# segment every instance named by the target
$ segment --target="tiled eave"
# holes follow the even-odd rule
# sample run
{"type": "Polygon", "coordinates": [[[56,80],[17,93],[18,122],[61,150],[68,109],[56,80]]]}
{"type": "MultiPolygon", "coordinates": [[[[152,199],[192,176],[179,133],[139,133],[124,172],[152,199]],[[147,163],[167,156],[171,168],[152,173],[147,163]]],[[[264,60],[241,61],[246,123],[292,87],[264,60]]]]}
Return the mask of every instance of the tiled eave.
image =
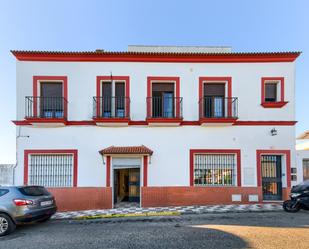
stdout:
{"type": "Polygon", "coordinates": [[[201,63],[206,62],[221,63],[228,62],[232,63],[251,62],[293,62],[302,52],[249,52],[217,53],[171,53],[157,52],[159,53],[151,52],[106,52],[108,51],[98,52],[89,51],[81,52],[48,51],[27,51],[11,50],[12,54],[20,61],[87,61],[134,62],[180,62],[190,62],[201,63]]]}

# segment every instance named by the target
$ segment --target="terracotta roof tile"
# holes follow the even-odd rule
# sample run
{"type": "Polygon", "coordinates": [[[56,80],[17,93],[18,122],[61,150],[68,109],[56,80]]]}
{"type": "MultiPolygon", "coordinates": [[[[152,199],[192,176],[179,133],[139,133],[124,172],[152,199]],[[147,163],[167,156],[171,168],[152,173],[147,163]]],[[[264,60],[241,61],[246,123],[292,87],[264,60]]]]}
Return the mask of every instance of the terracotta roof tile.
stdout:
{"type": "Polygon", "coordinates": [[[147,154],[152,155],[153,153],[153,151],[145,146],[143,145],[139,146],[111,146],[101,150],[102,151],[98,151],[103,155],[104,154],[147,154]]]}

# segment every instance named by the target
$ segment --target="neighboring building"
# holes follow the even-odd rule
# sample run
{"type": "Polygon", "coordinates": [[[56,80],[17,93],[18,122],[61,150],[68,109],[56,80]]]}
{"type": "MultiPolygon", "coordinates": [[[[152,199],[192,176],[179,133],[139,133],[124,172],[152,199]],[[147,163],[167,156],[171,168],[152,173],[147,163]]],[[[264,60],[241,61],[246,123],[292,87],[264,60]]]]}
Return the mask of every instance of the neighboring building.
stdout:
{"type": "Polygon", "coordinates": [[[298,173],[296,174],[300,177],[299,181],[302,181],[309,180],[309,131],[306,131],[298,137],[298,142],[296,146],[296,151],[297,169],[298,173]]]}
{"type": "Polygon", "coordinates": [[[18,141],[18,162],[15,179],[17,184],[37,184],[47,186],[56,197],[60,210],[110,208],[122,201],[140,202],[142,207],[180,205],[194,205],[260,202],[286,199],[291,186],[298,181],[291,181],[291,167],[295,166],[295,61],[300,52],[256,53],[233,53],[229,47],[166,47],[130,46],[128,52],[107,52],[100,50],[93,52],[62,52],[12,51],[17,60],[17,118],[14,122],[20,129],[20,135],[30,137],[18,141]]]}
{"type": "Polygon", "coordinates": [[[14,169],[15,165],[13,164],[0,164],[0,185],[13,185],[14,183],[14,169]]]}

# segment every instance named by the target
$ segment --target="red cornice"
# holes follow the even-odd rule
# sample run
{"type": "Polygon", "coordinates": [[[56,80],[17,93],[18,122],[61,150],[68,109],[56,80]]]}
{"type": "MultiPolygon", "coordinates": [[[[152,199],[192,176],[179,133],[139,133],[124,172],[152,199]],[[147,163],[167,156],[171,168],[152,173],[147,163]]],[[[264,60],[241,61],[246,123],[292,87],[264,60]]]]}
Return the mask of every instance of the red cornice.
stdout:
{"type": "MultiPolygon", "coordinates": [[[[296,121],[254,121],[228,120],[225,122],[229,122],[233,121],[233,125],[240,126],[266,126],[270,125],[283,126],[293,126],[298,122],[296,121]]],[[[30,119],[32,120],[13,120],[12,122],[17,126],[30,125],[33,123],[53,123],[51,122],[47,122],[51,120],[49,119],[40,120],[36,120],[30,119]]],[[[75,125],[79,126],[86,125],[96,125],[96,122],[93,120],[86,120],[82,121],[67,121],[63,123],[68,126],[75,125]]],[[[174,119],[169,121],[174,122],[180,122],[180,126],[198,126],[200,125],[200,121],[194,120],[196,121],[192,121],[186,120],[182,121],[179,119],[176,120],[174,119]]],[[[127,120],[128,124],[133,126],[136,125],[144,125],[142,126],[148,125],[148,121],[142,120],[127,120]]],[[[157,120],[156,118],[157,122],[170,122],[166,119],[162,120],[157,120]]],[[[54,122],[59,122],[58,118],[57,120],[54,120],[54,122]]],[[[205,121],[205,123],[209,123],[209,121],[205,121]]],[[[218,120],[216,121],[212,121],[214,122],[218,122],[218,120]]],[[[116,121],[112,121],[110,122],[114,122],[116,121]]]]}
{"type": "Polygon", "coordinates": [[[237,125],[254,126],[265,126],[269,125],[286,126],[293,126],[298,122],[296,121],[242,121],[238,120],[232,125],[237,125]]]}
{"type": "Polygon", "coordinates": [[[232,63],[251,62],[293,62],[300,54],[300,52],[281,52],[243,53],[162,53],[140,52],[60,52],[38,51],[11,51],[17,60],[24,61],[82,61],[126,62],[174,62],[179,63],[190,62],[201,63],[206,62],[221,63],[228,62],[232,63]]]}

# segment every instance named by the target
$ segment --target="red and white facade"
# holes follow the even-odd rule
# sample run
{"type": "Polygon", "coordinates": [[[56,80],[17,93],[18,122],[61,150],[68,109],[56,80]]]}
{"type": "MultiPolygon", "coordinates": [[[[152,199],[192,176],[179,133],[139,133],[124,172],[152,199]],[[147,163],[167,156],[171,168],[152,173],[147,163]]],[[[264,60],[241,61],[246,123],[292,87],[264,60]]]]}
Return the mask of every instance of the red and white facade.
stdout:
{"type": "Polygon", "coordinates": [[[60,210],[112,208],[116,200],[116,171],[122,169],[137,169],[139,178],[139,190],[135,193],[142,207],[160,206],[222,204],[233,203],[252,203],[270,201],[266,193],[280,190],[276,200],[286,199],[291,186],[297,182],[291,180],[291,168],[296,167],[295,137],[295,61],[300,53],[238,53],[226,52],[222,53],[152,52],[44,52],[12,51],[17,60],[17,116],[14,122],[17,127],[17,153],[16,184],[41,184],[47,186],[56,197],[60,210]],[[280,170],[279,186],[268,186],[263,167],[274,164],[275,159],[280,170]],[[43,94],[51,94],[60,90],[62,100],[56,102],[57,107],[50,108],[49,99],[42,102],[43,94]],[[59,90],[45,88],[41,85],[59,84],[59,90]],[[273,85],[265,90],[268,83],[273,85]],[[276,100],[270,100],[274,95],[276,100]]]}

